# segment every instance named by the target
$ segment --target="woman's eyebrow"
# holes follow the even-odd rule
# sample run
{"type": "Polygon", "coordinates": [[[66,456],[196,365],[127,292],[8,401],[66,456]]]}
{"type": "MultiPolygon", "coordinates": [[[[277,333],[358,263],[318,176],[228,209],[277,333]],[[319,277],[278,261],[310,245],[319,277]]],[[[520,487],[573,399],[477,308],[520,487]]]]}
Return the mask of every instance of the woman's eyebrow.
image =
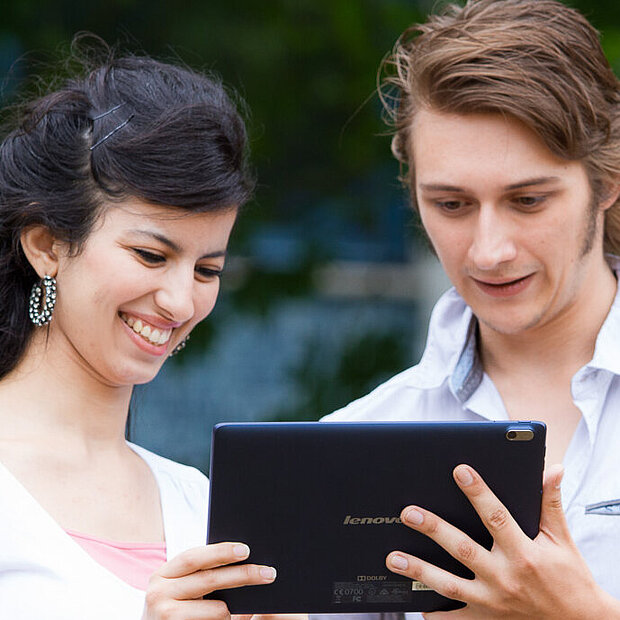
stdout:
{"type": "MultiPolygon", "coordinates": [[[[137,229],[133,229],[129,231],[132,234],[136,234],[140,236],[147,236],[160,242],[176,253],[181,253],[182,249],[177,244],[167,237],[158,232],[137,229]]],[[[201,259],[208,258],[226,257],[226,250],[216,250],[211,252],[206,253],[200,257],[201,259]]]]}

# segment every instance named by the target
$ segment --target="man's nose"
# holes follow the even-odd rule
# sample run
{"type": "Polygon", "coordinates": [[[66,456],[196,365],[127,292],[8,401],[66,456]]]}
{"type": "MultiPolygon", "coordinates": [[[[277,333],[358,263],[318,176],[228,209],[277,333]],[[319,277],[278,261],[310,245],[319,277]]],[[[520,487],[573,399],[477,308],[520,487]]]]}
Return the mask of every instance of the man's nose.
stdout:
{"type": "Polygon", "coordinates": [[[469,251],[469,258],[477,269],[488,271],[496,268],[503,263],[511,261],[516,257],[517,251],[514,235],[514,223],[510,221],[509,217],[496,207],[491,205],[482,205],[478,211],[469,251]]]}

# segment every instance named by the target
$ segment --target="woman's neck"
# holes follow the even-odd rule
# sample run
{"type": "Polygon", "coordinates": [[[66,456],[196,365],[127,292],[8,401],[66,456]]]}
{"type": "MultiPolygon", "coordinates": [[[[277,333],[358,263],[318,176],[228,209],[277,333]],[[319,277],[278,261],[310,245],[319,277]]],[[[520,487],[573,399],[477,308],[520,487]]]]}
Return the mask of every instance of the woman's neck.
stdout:
{"type": "Polygon", "coordinates": [[[93,444],[110,446],[124,442],[126,419],[133,386],[110,386],[104,384],[73,360],[52,355],[39,337],[34,337],[15,369],[0,381],[0,417],[2,421],[0,435],[5,438],[9,435],[22,439],[38,437],[65,439],[62,443],[80,443],[86,448],[93,444]]]}

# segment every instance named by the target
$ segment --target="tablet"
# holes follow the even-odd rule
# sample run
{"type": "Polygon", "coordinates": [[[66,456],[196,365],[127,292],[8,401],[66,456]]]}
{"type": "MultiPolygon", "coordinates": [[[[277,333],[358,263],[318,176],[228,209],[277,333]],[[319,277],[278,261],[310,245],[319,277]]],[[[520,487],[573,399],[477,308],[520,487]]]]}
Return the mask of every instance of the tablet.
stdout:
{"type": "Polygon", "coordinates": [[[208,543],[235,541],[247,543],[251,550],[250,562],[274,566],[278,574],[273,584],[218,591],[210,596],[225,601],[232,613],[357,613],[447,610],[462,607],[463,603],[445,598],[420,583],[393,573],[385,567],[385,557],[393,550],[403,550],[469,579],[473,574],[430,539],[400,523],[399,514],[406,505],[415,504],[435,512],[489,549],[493,541],[473,509],[452,478],[453,467],[466,462],[478,471],[531,539],[538,533],[545,445],[545,425],[539,422],[396,422],[380,423],[300,422],[296,423],[250,423],[217,425],[213,432],[208,533],[208,543]]]}

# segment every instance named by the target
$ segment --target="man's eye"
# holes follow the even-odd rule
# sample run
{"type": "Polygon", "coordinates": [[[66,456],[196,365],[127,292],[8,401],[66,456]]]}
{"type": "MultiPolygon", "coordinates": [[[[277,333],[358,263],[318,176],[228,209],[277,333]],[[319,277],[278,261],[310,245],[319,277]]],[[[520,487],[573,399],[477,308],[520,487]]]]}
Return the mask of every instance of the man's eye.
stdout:
{"type": "Polygon", "coordinates": [[[528,208],[536,207],[544,201],[545,197],[543,196],[521,196],[516,198],[516,203],[520,206],[528,208]]]}
{"type": "Polygon", "coordinates": [[[463,207],[465,203],[459,200],[438,200],[440,201],[435,201],[435,205],[439,208],[446,211],[450,212],[459,210],[463,207]]]}
{"type": "Polygon", "coordinates": [[[160,263],[165,261],[164,257],[158,254],[142,249],[138,248],[134,248],[134,252],[141,258],[146,262],[153,264],[160,263]]]}

